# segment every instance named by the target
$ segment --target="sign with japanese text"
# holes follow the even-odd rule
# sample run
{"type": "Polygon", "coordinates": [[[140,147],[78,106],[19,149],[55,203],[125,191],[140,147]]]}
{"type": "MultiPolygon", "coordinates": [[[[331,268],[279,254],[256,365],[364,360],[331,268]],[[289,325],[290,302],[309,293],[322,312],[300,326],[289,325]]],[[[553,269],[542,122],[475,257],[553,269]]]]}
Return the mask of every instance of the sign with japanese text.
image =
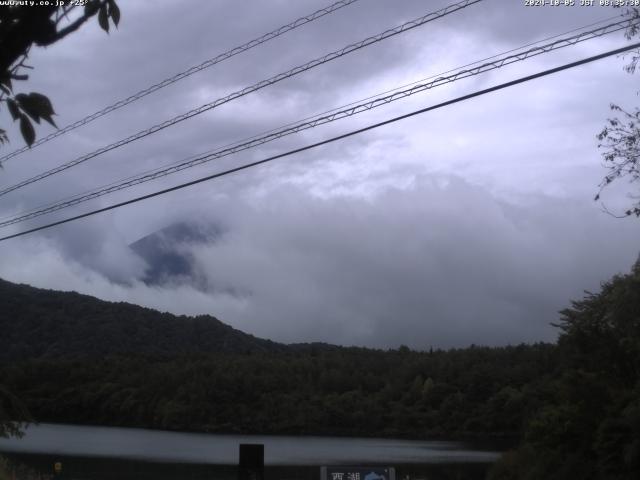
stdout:
{"type": "Polygon", "coordinates": [[[395,480],[395,469],[392,467],[386,467],[376,466],[372,467],[360,466],[323,466],[321,469],[321,480],[395,480]]]}

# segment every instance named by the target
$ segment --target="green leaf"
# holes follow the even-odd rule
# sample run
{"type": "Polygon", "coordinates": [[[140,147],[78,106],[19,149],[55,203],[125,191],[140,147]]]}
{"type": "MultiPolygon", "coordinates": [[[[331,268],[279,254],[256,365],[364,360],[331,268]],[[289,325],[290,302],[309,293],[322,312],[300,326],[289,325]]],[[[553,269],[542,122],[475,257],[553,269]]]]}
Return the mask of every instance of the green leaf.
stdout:
{"type": "Polygon", "coordinates": [[[31,92],[28,96],[29,102],[34,109],[38,112],[39,117],[43,119],[53,126],[57,128],[57,126],[51,117],[56,114],[49,98],[42,94],[35,92],[31,92]]]}
{"type": "Polygon", "coordinates": [[[44,95],[36,92],[32,92],[28,94],[19,94],[15,97],[23,111],[25,111],[32,119],[38,123],[40,123],[40,119],[43,119],[52,125],[57,128],[55,123],[52,118],[55,113],[52,105],[49,99],[44,95]]]}
{"type": "Polygon", "coordinates": [[[84,11],[84,15],[88,17],[92,16],[95,14],[99,7],[99,0],[89,0],[85,5],[84,11]]]}
{"type": "Polygon", "coordinates": [[[20,119],[20,130],[23,138],[29,147],[34,143],[35,139],[35,131],[32,125],[27,116],[22,115],[20,119]]]}
{"type": "Polygon", "coordinates": [[[35,92],[31,92],[28,96],[29,100],[32,105],[37,108],[41,116],[48,115],[54,115],[55,113],[52,105],[50,100],[45,95],[35,92]]]}
{"type": "Polygon", "coordinates": [[[98,15],[98,20],[100,27],[108,33],[109,32],[108,13],[106,6],[107,5],[103,5],[100,9],[98,15]]]}
{"type": "Polygon", "coordinates": [[[44,114],[43,116],[41,117],[51,125],[56,128],[58,128],[57,125],[50,115],[45,116],[44,114]]]}
{"type": "Polygon", "coordinates": [[[25,112],[37,123],[39,123],[41,118],[37,107],[33,103],[29,95],[25,94],[19,94],[15,96],[15,98],[19,105],[21,109],[25,112]]]}
{"type": "Polygon", "coordinates": [[[109,10],[109,14],[113,21],[115,26],[118,27],[118,26],[120,19],[120,10],[115,1],[116,0],[108,0],[109,10]]]}
{"type": "Polygon", "coordinates": [[[21,113],[17,104],[13,99],[9,98],[7,98],[7,103],[8,109],[14,121],[18,119],[21,115],[21,113]]]}

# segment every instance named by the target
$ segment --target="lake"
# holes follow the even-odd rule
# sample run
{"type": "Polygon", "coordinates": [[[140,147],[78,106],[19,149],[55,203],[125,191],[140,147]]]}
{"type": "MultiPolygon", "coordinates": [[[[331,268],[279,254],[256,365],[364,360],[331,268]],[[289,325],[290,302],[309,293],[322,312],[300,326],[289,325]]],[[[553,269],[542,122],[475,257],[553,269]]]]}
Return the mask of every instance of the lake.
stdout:
{"type": "Polygon", "coordinates": [[[498,456],[498,452],[476,449],[458,442],[396,440],[391,439],[239,435],[199,434],[124,428],[40,424],[29,426],[23,439],[0,439],[0,450],[5,456],[30,466],[38,471],[50,472],[54,461],[62,461],[65,480],[142,479],[235,479],[239,443],[260,443],[265,445],[265,471],[267,478],[280,479],[306,478],[315,479],[319,477],[319,465],[386,465],[396,467],[398,480],[406,477],[440,480],[452,478],[473,480],[483,478],[488,467],[498,456]]]}

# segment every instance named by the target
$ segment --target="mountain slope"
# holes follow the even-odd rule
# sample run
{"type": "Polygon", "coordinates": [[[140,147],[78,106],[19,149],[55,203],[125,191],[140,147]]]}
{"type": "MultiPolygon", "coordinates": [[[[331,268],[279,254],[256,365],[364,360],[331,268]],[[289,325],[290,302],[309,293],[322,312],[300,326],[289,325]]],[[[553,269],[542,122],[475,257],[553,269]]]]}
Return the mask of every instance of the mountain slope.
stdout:
{"type": "Polygon", "coordinates": [[[101,356],[110,354],[131,353],[166,355],[212,352],[277,352],[289,348],[284,345],[254,337],[232,328],[211,316],[177,316],[122,302],[118,303],[104,301],[74,292],[63,292],[41,289],[0,280],[0,361],[34,358],[101,356]]]}
{"type": "Polygon", "coordinates": [[[147,263],[148,267],[142,280],[149,285],[161,285],[173,281],[187,281],[191,283],[198,283],[192,256],[189,252],[189,247],[198,245],[215,243],[223,233],[222,229],[216,225],[203,225],[186,222],[179,222],[152,233],[136,241],[129,246],[132,250],[147,263]]]}

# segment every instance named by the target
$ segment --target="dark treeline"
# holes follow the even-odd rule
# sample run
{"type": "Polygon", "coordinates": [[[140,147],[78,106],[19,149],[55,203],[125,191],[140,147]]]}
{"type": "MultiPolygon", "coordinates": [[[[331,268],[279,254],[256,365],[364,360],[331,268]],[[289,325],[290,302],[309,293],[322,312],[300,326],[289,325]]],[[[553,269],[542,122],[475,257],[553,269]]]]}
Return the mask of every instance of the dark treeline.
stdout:
{"type": "Polygon", "coordinates": [[[0,375],[8,388],[25,401],[33,416],[40,421],[47,421],[217,432],[280,433],[419,437],[508,436],[515,438],[520,434],[524,419],[546,402],[541,383],[555,369],[555,350],[550,344],[502,348],[474,348],[444,352],[416,353],[404,348],[388,352],[351,348],[328,351],[311,347],[284,353],[204,354],[169,358],[145,356],[116,356],[103,359],[43,359],[0,365],[0,375]]]}
{"type": "Polygon", "coordinates": [[[598,294],[589,294],[559,314],[557,344],[538,344],[496,348],[474,347],[445,351],[414,352],[405,347],[389,351],[316,345],[282,345],[246,336],[208,316],[194,319],[155,313],[160,322],[153,324],[153,311],[128,305],[103,302],[85,296],[42,291],[2,282],[3,291],[19,289],[30,304],[7,299],[12,314],[0,314],[1,326],[13,341],[22,337],[22,345],[0,364],[0,383],[24,402],[37,421],[61,422],[214,432],[387,436],[423,438],[505,438],[518,445],[493,467],[490,479],[636,479],[640,471],[640,262],[629,274],[613,277],[598,294]],[[100,335],[89,335],[85,346],[73,325],[82,322],[100,329],[100,335]],[[175,324],[186,326],[173,345],[170,333],[179,329],[175,324]],[[152,342],[133,353],[122,348],[152,342]]]}

